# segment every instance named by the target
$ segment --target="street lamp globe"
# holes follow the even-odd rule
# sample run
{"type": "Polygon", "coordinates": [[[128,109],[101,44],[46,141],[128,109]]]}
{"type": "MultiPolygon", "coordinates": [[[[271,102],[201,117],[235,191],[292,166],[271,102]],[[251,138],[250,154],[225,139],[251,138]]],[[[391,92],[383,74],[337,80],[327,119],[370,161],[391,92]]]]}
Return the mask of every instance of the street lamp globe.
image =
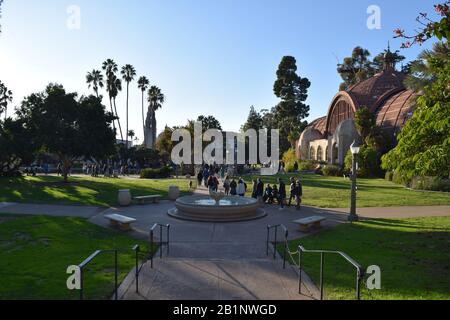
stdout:
{"type": "Polygon", "coordinates": [[[351,153],[354,155],[358,154],[360,150],[360,148],[359,144],[355,141],[354,140],[351,146],[350,145],[351,153]]]}

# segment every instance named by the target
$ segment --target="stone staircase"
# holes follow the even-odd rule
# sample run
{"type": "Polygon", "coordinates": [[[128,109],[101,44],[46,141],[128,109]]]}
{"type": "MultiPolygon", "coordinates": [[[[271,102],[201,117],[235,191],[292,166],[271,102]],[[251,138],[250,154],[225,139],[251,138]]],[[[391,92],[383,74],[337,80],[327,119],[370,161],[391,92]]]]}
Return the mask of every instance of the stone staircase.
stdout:
{"type": "Polygon", "coordinates": [[[302,292],[308,295],[298,295],[298,278],[296,272],[289,266],[283,269],[281,260],[261,259],[246,260],[244,259],[232,260],[198,259],[170,258],[154,259],[154,268],[150,269],[150,263],[144,264],[139,277],[139,293],[136,293],[134,271],[130,273],[119,289],[119,298],[126,300],[309,300],[313,296],[307,288],[302,285],[302,292]]]}

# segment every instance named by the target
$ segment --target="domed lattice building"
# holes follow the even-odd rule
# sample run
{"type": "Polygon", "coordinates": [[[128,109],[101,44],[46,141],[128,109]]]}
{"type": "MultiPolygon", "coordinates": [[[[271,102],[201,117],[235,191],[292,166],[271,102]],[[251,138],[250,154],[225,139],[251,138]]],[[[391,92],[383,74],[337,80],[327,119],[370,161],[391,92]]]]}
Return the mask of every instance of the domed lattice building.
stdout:
{"type": "Polygon", "coordinates": [[[345,157],[352,142],[359,137],[353,120],[356,111],[365,106],[375,115],[377,125],[390,136],[394,141],[397,134],[412,115],[416,95],[413,91],[405,89],[403,82],[405,75],[395,70],[395,64],[391,53],[389,49],[385,56],[384,67],[382,71],[372,77],[353,86],[347,90],[337,93],[331,102],[327,116],[314,120],[304,131],[297,142],[296,148],[297,158],[302,159],[325,161],[332,164],[343,165],[345,157]]]}

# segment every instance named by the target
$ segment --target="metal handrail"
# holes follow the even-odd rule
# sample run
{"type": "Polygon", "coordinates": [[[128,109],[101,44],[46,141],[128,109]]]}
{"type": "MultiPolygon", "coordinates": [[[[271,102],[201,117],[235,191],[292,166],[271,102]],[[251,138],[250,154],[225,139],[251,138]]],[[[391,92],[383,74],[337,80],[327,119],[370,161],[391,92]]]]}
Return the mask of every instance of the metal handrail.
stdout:
{"type": "Polygon", "coordinates": [[[364,277],[364,271],[363,267],[352,258],[345,253],[340,251],[324,250],[309,250],[300,245],[298,246],[299,260],[299,266],[298,264],[300,274],[299,277],[301,282],[302,262],[302,253],[319,253],[321,257],[320,268],[320,299],[323,300],[323,296],[324,288],[323,290],[324,282],[324,266],[325,254],[336,254],[341,256],[345,260],[355,267],[356,271],[356,299],[360,301],[361,293],[361,281],[364,277]]]}
{"type": "Polygon", "coordinates": [[[101,254],[106,253],[114,253],[115,267],[115,300],[118,300],[118,251],[120,251],[116,249],[114,250],[98,250],[96,251],[92,254],[80,264],[78,265],[80,272],[80,300],[83,300],[84,296],[84,283],[83,279],[84,273],[83,271],[85,267],[91,263],[95,258],[101,254]]]}
{"type": "MultiPolygon", "coordinates": [[[[170,250],[170,224],[166,224],[156,223],[151,227],[150,232],[150,247],[151,253],[153,253],[154,247],[154,238],[155,228],[159,228],[160,232],[159,243],[160,257],[161,259],[163,255],[162,248],[163,245],[166,245],[167,255],[169,254],[170,250]],[[166,231],[166,241],[163,241],[163,229],[167,230],[166,231]]],[[[151,268],[153,268],[153,254],[151,254],[150,258],[151,264],[151,268]]]]}
{"type": "Polygon", "coordinates": [[[269,256],[269,250],[270,236],[270,232],[273,228],[274,232],[274,243],[273,258],[275,261],[276,257],[276,249],[278,242],[278,228],[282,228],[284,231],[285,237],[287,240],[288,234],[288,229],[282,224],[278,224],[276,225],[268,225],[267,228],[266,248],[266,255],[269,256]]]}
{"type": "Polygon", "coordinates": [[[297,251],[292,252],[289,250],[288,237],[289,233],[287,227],[282,224],[276,225],[267,225],[266,255],[269,256],[270,229],[274,229],[275,239],[274,243],[273,258],[276,259],[276,248],[278,243],[277,238],[277,232],[278,228],[282,228],[284,232],[283,268],[286,268],[286,259],[288,255],[293,264],[298,268],[298,280],[299,294],[301,294],[302,273],[303,269],[302,264],[302,253],[318,253],[321,255],[320,274],[320,300],[323,300],[324,268],[325,254],[337,254],[344,258],[348,262],[356,268],[356,299],[360,301],[361,281],[364,277],[364,268],[357,262],[347,254],[341,251],[323,250],[311,250],[305,249],[302,245],[298,246],[297,251]],[[298,265],[293,256],[299,254],[298,265]]]}

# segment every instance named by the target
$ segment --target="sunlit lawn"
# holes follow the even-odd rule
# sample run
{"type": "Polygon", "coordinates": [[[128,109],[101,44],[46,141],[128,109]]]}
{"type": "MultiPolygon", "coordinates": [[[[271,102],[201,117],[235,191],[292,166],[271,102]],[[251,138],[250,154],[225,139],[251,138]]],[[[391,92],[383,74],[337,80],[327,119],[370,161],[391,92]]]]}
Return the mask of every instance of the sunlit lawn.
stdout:
{"type": "MultiPolygon", "coordinates": [[[[134,266],[134,253],[131,249],[134,244],[140,244],[144,250],[148,250],[146,242],[137,240],[121,233],[99,227],[79,218],[68,218],[40,216],[16,216],[0,214],[0,300],[5,299],[79,299],[79,291],[69,291],[66,286],[67,277],[66,270],[69,265],[77,265],[96,250],[121,249],[126,250],[118,255],[120,282],[134,266]]],[[[105,254],[97,259],[85,269],[85,299],[109,299],[112,295],[114,288],[114,254],[105,254]]]]}
{"type": "Polygon", "coordinates": [[[94,178],[89,176],[85,177],[70,177],[67,184],[63,183],[61,177],[51,176],[40,176],[36,177],[6,178],[0,178],[0,202],[50,203],[51,204],[74,204],[100,206],[112,206],[117,205],[117,198],[118,190],[123,189],[130,189],[133,196],[159,194],[166,198],[169,186],[173,185],[178,186],[183,194],[189,192],[188,181],[185,179],[162,179],[158,180],[130,179],[94,178]]]}
{"type": "MultiPolygon", "coordinates": [[[[450,217],[403,219],[379,219],[344,225],[304,238],[290,242],[290,248],[293,252],[300,244],[308,249],[324,249],[344,251],[365,267],[372,265],[378,265],[381,269],[381,290],[368,291],[363,284],[362,299],[450,299],[450,217]]],[[[338,256],[326,255],[325,260],[324,277],[325,299],[355,299],[355,269],[338,256]]],[[[319,284],[319,276],[320,256],[316,254],[304,254],[303,259],[306,272],[311,276],[315,283],[319,284]]],[[[279,251],[283,251],[280,245],[279,251]]]]}
{"type": "MultiPolygon", "coordinates": [[[[358,189],[357,194],[357,206],[362,207],[401,206],[445,205],[450,205],[450,193],[438,192],[424,192],[409,190],[404,187],[382,179],[361,179],[357,180],[358,189]]],[[[287,190],[289,193],[289,179],[291,176],[300,177],[303,183],[304,190],[303,204],[306,205],[328,208],[342,208],[349,207],[351,182],[343,177],[326,177],[312,174],[298,175],[291,174],[281,176],[287,186],[287,190]]],[[[265,184],[269,183],[274,184],[279,176],[263,176],[262,179],[265,184]]],[[[244,176],[250,189],[251,189],[251,180],[258,176],[244,176]]]]}

